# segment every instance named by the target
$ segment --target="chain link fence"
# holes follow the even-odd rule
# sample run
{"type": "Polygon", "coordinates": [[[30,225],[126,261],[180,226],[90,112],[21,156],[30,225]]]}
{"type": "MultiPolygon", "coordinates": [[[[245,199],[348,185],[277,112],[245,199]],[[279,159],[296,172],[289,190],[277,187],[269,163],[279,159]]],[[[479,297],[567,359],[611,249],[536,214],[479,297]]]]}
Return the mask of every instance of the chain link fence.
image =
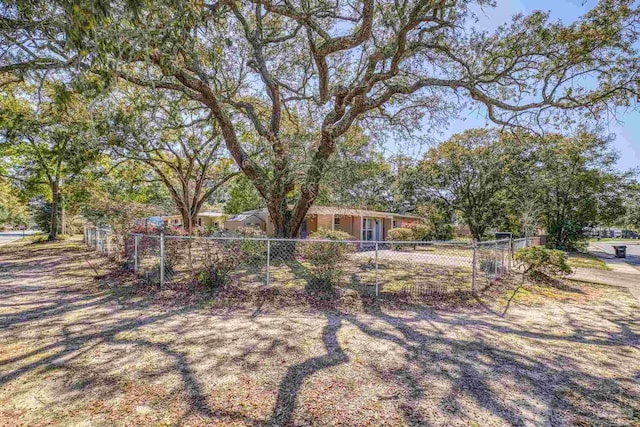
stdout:
{"type": "Polygon", "coordinates": [[[116,249],[113,240],[113,234],[111,228],[95,227],[88,226],[84,228],[84,240],[85,244],[99,252],[108,256],[113,254],[116,249]]]}
{"type": "Polygon", "coordinates": [[[210,287],[230,282],[244,287],[314,288],[328,285],[355,290],[361,293],[377,295],[409,294],[413,296],[438,295],[453,292],[478,290],[512,270],[514,251],[527,245],[526,239],[508,239],[482,242],[440,241],[336,241],[332,240],[235,237],[199,237],[156,234],[126,234],[118,244],[113,243],[114,237],[109,229],[88,226],[85,230],[85,242],[94,249],[111,256],[116,247],[120,248],[118,255],[124,265],[148,281],[162,287],[187,283],[200,283],[210,287]]]}

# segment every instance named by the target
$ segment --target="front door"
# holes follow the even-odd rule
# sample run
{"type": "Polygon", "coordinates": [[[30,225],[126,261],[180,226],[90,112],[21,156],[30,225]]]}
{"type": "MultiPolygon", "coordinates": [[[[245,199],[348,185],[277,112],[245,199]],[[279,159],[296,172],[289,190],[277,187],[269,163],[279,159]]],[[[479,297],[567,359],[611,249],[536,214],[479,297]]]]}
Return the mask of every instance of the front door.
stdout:
{"type": "Polygon", "coordinates": [[[307,224],[307,220],[306,219],[302,221],[302,222],[300,230],[300,238],[306,238],[308,234],[307,224]]]}
{"type": "Polygon", "coordinates": [[[376,241],[380,241],[381,239],[381,221],[377,219],[375,221],[375,239],[376,241]]]}

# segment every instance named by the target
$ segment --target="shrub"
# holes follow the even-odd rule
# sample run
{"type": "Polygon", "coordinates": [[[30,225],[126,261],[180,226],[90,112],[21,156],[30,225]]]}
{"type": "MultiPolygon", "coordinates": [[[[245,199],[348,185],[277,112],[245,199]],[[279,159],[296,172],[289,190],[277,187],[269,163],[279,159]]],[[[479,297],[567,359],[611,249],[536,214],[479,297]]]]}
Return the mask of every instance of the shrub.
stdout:
{"type": "Polygon", "coordinates": [[[246,259],[246,255],[241,249],[241,241],[211,241],[203,242],[204,258],[204,266],[198,275],[198,282],[207,287],[212,288],[224,285],[229,281],[232,272],[238,268],[246,259]]]}
{"type": "Polygon", "coordinates": [[[309,235],[309,239],[324,240],[339,240],[343,241],[348,240],[354,240],[354,237],[347,233],[339,230],[332,230],[321,228],[318,231],[314,232],[309,235]]]}
{"type": "Polygon", "coordinates": [[[258,227],[247,226],[238,228],[237,233],[244,237],[249,239],[247,240],[242,240],[240,248],[244,255],[246,261],[251,262],[262,261],[263,263],[266,258],[265,251],[266,253],[266,242],[258,240],[249,240],[255,238],[266,237],[266,234],[258,227]]]}
{"type": "Polygon", "coordinates": [[[424,239],[426,240],[430,240],[431,231],[431,227],[423,223],[417,223],[409,225],[407,228],[413,233],[410,240],[414,240],[419,241],[424,239]]]}
{"type": "Polygon", "coordinates": [[[427,223],[418,223],[409,225],[407,228],[412,231],[412,236],[410,240],[414,240],[418,241],[422,240],[429,241],[438,241],[451,240],[454,236],[454,230],[453,225],[445,223],[434,223],[430,221],[427,223]]]}
{"type": "Polygon", "coordinates": [[[245,226],[237,228],[237,233],[244,237],[252,237],[256,238],[261,237],[266,237],[265,233],[261,228],[252,226],[245,226]]]}
{"type": "Polygon", "coordinates": [[[189,234],[186,229],[185,229],[181,226],[170,225],[166,225],[163,227],[163,231],[165,235],[178,236],[188,236],[189,234]]]}
{"type": "Polygon", "coordinates": [[[188,239],[165,237],[164,244],[164,255],[165,257],[164,262],[165,270],[169,273],[174,273],[178,265],[187,261],[190,254],[190,240],[188,239]]]}
{"type": "Polygon", "coordinates": [[[557,250],[551,250],[536,246],[518,249],[515,255],[515,260],[524,266],[523,274],[535,279],[541,279],[546,277],[571,274],[572,272],[571,268],[568,264],[565,254],[561,251],[557,250]]]}
{"type": "Polygon", "coordinates": [[[199,237],[208,235],[207,228],[202,226],[194,225],[193,227],[192,225],[191,235],[194,236],[199,237]]]}
{"type": "Polygon", "coordinates": [[[411,229],[407,228],[394,228],[389,230],[387,236],[387,240],[396,241],[406,241],[413,240],[414,233],[411,229]]]}
{"type": "Polygon", "coordinates": [[[159,234],[159,230],[155,225],[151,224],[146,225],[144,224],[135,224],[135,225],[127,230],[126,231],[130,233],[143,234],[159,234]]]}
{"type": "MultiPolygon", "coordinates": [[[[413,240],[413,236],[414,234],[412,230],[408,228],[393,228],[388,231],[387,236],[387,240],[392,241],[408,241],[413,240]]],[[[403,246],[400,244],[392,244],[392,249],[396,250],[400,250],[403,246]]]]}
{"type": "Polygon", "coordinates": [[[316,232],[310,234],[308,241],[299,244],[297,250],[300,257],[311,265],[310,284],[325,289],[331,289],[339,280],[343,276],[344,272],[340,266],[340,262],[344,260],[347,254],[354,251],[353,243],[334,243],[322,240],[340,241],[353,240],[352,236],[344,232],[321,229],[316,232]]]}

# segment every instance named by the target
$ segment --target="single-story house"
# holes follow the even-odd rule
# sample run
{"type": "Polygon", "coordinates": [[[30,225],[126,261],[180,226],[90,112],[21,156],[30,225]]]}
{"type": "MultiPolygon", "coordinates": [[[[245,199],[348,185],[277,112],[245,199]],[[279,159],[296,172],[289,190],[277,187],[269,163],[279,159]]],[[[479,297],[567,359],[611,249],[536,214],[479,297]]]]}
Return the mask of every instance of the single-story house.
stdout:
{"type": "MultiPolygon", "coordinates": [[[[253,211],[248,211],[230,216],[224,223],[224,229],[234,231],[240,228],[245,227],[255,227],[259,228],[264,231],[266,230],[266,222],[265,217],[261,210],[255,210],[253,211]]],[[[268,218],[268,215],[265,216],[268,218]]]]}
{"type": "Polygon", "coordinates": [[[225,221],[229,218],[230,215],[215,211],[205,211],[198,214],[197,219],[197,225],[207,228],[223,229],[225,221]]]}
{"type": "MultiPolygon", "coordinates": [[[[300,228],[299,236],[304,239],[311,233],[321,228],[332,230],[340,230],[352,235],[355,239],[368,241],[385,240],[390,229],[408,226],[420,222],[421,218],[414,215],[339,207],[319,206],[311,206],[300,228]]],[[[259,227],[268,235],[273,235],[274,231],[273,223],[266,209],[259,209],[232,216],[224,223],[224,229],[233,230],[243,226],[254,226],[259,227]]]]}
{"type": "MultiPolygon", "coordinates": [[[[225,220],[229,217],[229,215],[215,211],[203,211],[198,214],[196,218],[196,226],[211,228],[223,228],[225,220]]],[[[181,215],[169,215],[160,217],[162,222],[166,226],[171,226],[178,227],[183,226],[183,220],[181,215]]],[[[154,219],[159,217],[153,217],[149,219],[154,219]]],[[[158,221],[151,221],[150,222],[155,223],[158,221]]]]}

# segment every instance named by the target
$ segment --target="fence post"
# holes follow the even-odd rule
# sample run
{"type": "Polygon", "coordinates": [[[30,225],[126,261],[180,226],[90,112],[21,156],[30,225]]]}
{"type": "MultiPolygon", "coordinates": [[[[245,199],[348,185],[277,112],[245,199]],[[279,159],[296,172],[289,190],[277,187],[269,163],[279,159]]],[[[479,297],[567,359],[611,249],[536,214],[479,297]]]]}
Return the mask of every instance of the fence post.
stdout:
{"type": "Polygon", "coordinates": [[[140,236],[136,235],[134,237],[134,272],[137,272],[138,270],[138,247],[139,237],[140,236]]]}
{"type": "Polygon", "coordinates": [[[477,243],[475,239],[473,239],[472,242],[472,292],[476,291],[477,269],[477,243]]]}
{"type": "Polygon", "coordinates": [[[513,241],[512,237],[510,237],[509,242],[508,265],[508,271],[511,272],[512,268],[512,259],[514,251],[513,248],[513,241]]]}
{"type": "Polygon", "coordinates": [[[378,242],[376,239],[375,244],[375,279],[376,293],[376,297],[380,296],[379,295],[379,290],[378,261],[378,242]]]}
{"type": "Polygon", "coordinates": [[[164,255],[164,235],[163,231],[161,231],[160,236],[160,288],[163,289],[164,283],[164,260],[165,262],[164,255]]]}
{"type": "Polygon", "coordinates": [[[270,239],[267,238],[267,250],[266,269],[267,267],[266,276],[266,282],[267,288],[270,284],[270,247],[271,249],[270,239]]]}

